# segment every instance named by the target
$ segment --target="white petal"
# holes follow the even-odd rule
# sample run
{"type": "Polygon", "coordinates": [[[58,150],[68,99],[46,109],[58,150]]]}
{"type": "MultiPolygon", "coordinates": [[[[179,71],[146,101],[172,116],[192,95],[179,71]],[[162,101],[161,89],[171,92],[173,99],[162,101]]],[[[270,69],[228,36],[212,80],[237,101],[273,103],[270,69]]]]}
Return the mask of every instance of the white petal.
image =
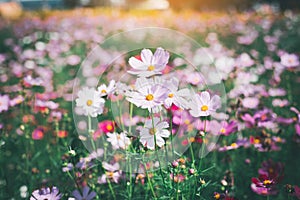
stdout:
{"type": "Polygon", "coordinates": [[[137,70],[147,70],[148,67],[147,64],[146,64],[139,60],[134,57],[131,57],[128,62],[132,68],[136,69],[137,70]]]}
{"type": "Polygon", "coordinates": [[[158,135],[156,137],[156,142],[157,146],[162,147],[165,143],[164,139],[158,135]]]}
{"type": "Polygon", "coordinates": [[[170,132],[168,130],[164,129],[160,131],[159,134],[162,138],[163,137],[168,138],[170,136],[170,132]]]}
{"type": "Polygon", "coordinates": [[[141,53],[141,58],[143,62],[147,65],[148,65],[147,68],[150,64],[151,66],[151,62],[153,57],[153,52],[152,54],[151,50],[147,49],[143,49],[141,53]]]}
{"type": "Polygon", "coordinates": [[[202,93],[201,91],[200,98],[200,99],[202,103],[207,105],[210,100],[210,95],[207,91],[203,91],[202,93]]]}

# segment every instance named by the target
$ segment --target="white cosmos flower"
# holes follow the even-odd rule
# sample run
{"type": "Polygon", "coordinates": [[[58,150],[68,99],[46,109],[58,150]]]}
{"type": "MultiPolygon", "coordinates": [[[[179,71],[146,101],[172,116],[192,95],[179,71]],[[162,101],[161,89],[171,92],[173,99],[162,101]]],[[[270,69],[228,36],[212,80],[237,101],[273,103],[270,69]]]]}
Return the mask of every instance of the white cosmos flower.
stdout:
{"type": "Polygon", "coordinates": [[[111,80],[108,86],[107,86],[104,84],[100,85],[97,89],[97,90],[100,94],[101,97],[109,95],[113,93],[116,89],[116,84],[115,80],[111,80]]]}
{"type": "Polygon", "coordinates": [[[138,59],[134,57],[130,57],[129,62],[130,66],[135,70],[132,71],[128,71],[128,73],[137,75],[141,77],[149,77],[156,74],[161,74],[161,72],[165,67],[168,62],[169,58],[169,53],[160,47],[158,48],[157,48],[154,54],[154,56],[150,49],[143,49],[141,52],[141,60],[138,59]]]}
{"type": "Polygon", "coordinates": [[[119,134],[115,132],[113,133],[107,133],[108,138],[107,139],[108,142],[110,142],[113,148],[113,149],[117,149],[121,148],[122,149],[126,149],[130,144],[130,140],[127,136],[126,133],[123,132],[119,134]]]}
{"type": "Polygon", "coordinates": [[[170,108],[172,104],[174,104],[178,107],[185,109],[189,108],[188,107],[188,100],[190,97],[190,92],[187,88],[179,90],[178,91],[179,84],[179,80],[176,78],[172,78],[172,79],[168,81],[167,80],[165,84],[168,89],[169,89],[167,97],[164,102],[164,104],[166,108],[170,108]]]}
{"type": "Polygon", "coordinates": [[[147,79],[143,77],[139,78],[138,78],[135,84],[135,90],[133,91],[129,91],[126,93],[127,97],[126,99],[130,102],[134,104],[138,107],[149,110],[149,112],[156,113],[160,111],[161,110],[161,106],[166,98],[168,90],[160,84],[154,83],[156,82],[152,79],[147,79]]]}
{"type": "Polygon", "coordinates": [[[215,95],[211,98],[209,93],[206,91],[202,92],[200,93],[202,94],[193,94],[192,97],[190,104],[190,113],[193,117],[208,116],[212,114],[214,112],[219,108],[221,107],[221,100],[219,96],[215,95]]]}
{"type": "Polygon", "coordinates": [[[84,112],[84,115],[94,117],[103,113],[104,105],[105,101],[102,97],[101,99],[99,92],[97,92],[94,88],[90,88],[86,87],[84,88],[78,92],[78,97],[76,100],[76,106],[82,108],[84,112]]]}
{"type": "Polygon", "coordinates": [[[169,130],[165,129],[169,127],[169,124],[166,122],[161,122],[159,118],[155,117],[154,117],[152,123],[152,119],[148,119],[145,123],[144,127],[140,129],[140,141],[143,145],[149,149],[154,150],[155,148],[155,143],[154,139],[156,138],[156,145],[160,147],[164,145],[165,143],[164,139],[162,138],[168,138],[170,134],[169,130]]]}

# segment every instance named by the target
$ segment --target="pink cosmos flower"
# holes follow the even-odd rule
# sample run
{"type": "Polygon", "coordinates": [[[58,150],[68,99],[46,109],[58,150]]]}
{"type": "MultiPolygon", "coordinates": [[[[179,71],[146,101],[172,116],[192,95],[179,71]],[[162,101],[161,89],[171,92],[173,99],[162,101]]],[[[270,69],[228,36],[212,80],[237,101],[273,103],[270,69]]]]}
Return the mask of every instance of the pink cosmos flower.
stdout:
{"type": "Polygon", "coordinates": [[[280,60],[281,58],[281,64],[286,67],[295,67],[299,66],[299,59],[297,55],[293,54],[283,53],[285,54],[281,55],[280,60]]]}
{"type": "Polygon", "coordinates": [[[32,139],[35,140],[39,140],[43,139],[44,135],[44,129],[42,128],[36,128],[32,133],[32,139]]]}
{"type": "Polygon", "coordinates": [[[102,165],[105,170],[106,170],[105,174],[98,178],[98,183],[101,184],[106,183],[107,181],[107,179],[111,179],[116,183],[118,183],[119,179],[121,176],[120,166],[119,163],[116,163],[112,165],[106,162],[102,162],[102,165]]]}
{"type": "Polygon", "coordinates": [[[253,109],[257,108],[257,107],[259,104],[259,99],[255,97],[246,97],[248,98],[244,98],[242,101],[242,103],[243,107],[253,109]]]}
{"type": "Polygon", "coordinates": [[[207,116],[211,115],[211,113],[216,111],[217,109],[221,107],[221,99],[219,96],[215,95],[211,98],[209,93],[206,91],[202,92],[200,93],[202,94],[194,94],[192,97],[190,104],[190,114],[194,117],[207,116]]]}
{"type": "Polygon", "coordinates": [[[154,56],[150,49],[143,49],[141,52],[141,60],[138,59],[134,57],[131,57],[128,62],[129,62],[130,66],[135,70],[133,71],[128,71],[128,73],[134,74],[139,76],[142,77],[149,77],[156,74],[161,74],[168,62],[169,58],[169,53],[162,48],[160,47],[158,48],[157,48],[154,54],[154,56]]]}
{"type": "Polygon", "coordinates": [[[180,108],[187,109],[188,107],[188,100],[190,97],[190,91],[186,88],[178,90],[179,84],[179,80],[176,78],[172,78],[171,80],[167,81],[166,82],[166,88],[169,89],[167,97],[164,101],[164,104],[167,109],[171,107],[172,104],[174,104],[178,107],[180,108]]]}
{"type": "Polygon", "coordinates": [[[4,111],[7,111],[9,107],[9,96],[7,95],[0,95],[0,113],[4,111]]]}

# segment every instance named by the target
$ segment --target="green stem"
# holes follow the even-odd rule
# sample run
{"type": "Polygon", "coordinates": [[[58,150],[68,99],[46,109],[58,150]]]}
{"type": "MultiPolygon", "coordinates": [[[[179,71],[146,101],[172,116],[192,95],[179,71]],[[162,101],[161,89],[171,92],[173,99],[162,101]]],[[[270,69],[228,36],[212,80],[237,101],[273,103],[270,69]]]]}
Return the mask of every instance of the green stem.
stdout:
{"type": "Polygon", "coordinates": [[[133,105],[134,104],[130,103],[130,114],[129,119],[130,117],[130,122],[129,131],[128,131],[131,136],[132,134],[131,133],[132,127],[131,122],[132,124],[133,109],[133,105]]]}
{"type": "Polygon", "coordinates": [[[113,199],[116,200],[116,196],[111,184],[110,180],[107,178],[108,185],[111,192],[113,196],[113,199]]]}
{"type": "Polygon", "coordinates": [[[204,131],[204,136],[202,138],[202,142],[200,156],[201,156],[199,166],[199,171],[198,169],[199,173],[202,167],[202,163],[204,150],[204,144],[205,136],[206,132],[205,134],[206,130],[206,120],[205,118],[204,124],[204,128],[203,133],[204,131]]]}
{"type": "Polygon", "coordinates": [[[93,135],[92,136],[93,132],[92,127],[91,117],[92,116],[88,115],[88,133],[91,139],[91,142],[93,150],[96,151],[96,147],[94,142],[93,135]]]}
{"type": "MultiPolygon", "coordinates": [[[[163,183],[164,187],[166,187],[166,185],[163,174],[161,167],[161,163],[157,152],[156,149],[157,151],[156,135],[154,133],[154,140],[155,150],[155,154],[159,164],[159,169],[160,173],[163,183]]],[[[154,120],[154,118],[152,110],[151,109],[151,114],[152,126],[153,130],[155,129],[154,120]]]]}
{"type": "Polygon", "coordinates": [[[144,156],[143,159],[143,163],[145,171],[146,177],[147,177],[148,185],[149,186],[151,191],[154,198],[155,199],[157,199],[156,195],[153,188],[151,180],[147,171],[147,169],[146,165],[144,161],[144,156]]]}

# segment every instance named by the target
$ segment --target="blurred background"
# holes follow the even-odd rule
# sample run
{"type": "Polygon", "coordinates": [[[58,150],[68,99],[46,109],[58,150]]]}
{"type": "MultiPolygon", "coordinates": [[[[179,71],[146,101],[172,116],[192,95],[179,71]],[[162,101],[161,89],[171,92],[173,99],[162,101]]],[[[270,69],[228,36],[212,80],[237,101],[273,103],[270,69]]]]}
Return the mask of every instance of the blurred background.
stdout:
{"type": "Polygon", "coordinates": [[[166,9],[171,8],[177,10],[185,9],[206,10],[216,10],[232,9],[243,10],[248,9],[256,5],[264,3],[268,3],[273,5],[281,10],[291,9],[292,10],[298,10],[300,7],[300,0],[209,0],[211,1],[203,0],[189,0],[185,1],[179,0],[0,0],[0,10],[2,14],[6,10],[13,9],[11,10],[20,9],[28,10],[51,9],[69,9],[79,7],[116,7],[126,9],[166,9]]]}

